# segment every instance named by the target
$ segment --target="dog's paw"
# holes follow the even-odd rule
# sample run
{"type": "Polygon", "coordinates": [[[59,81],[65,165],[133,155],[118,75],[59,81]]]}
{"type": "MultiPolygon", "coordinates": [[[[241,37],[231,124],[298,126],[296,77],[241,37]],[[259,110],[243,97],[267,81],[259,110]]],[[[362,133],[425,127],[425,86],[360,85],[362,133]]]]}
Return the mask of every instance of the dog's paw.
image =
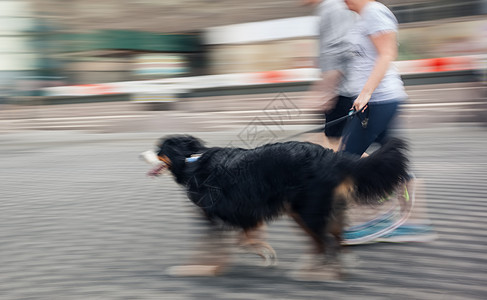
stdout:
{"type": "Polygon", "coordinates": [[[253,243],[249,243],[241,245],[242,248],[247,252],[256,254],[260,256],[263,260],[262,265],[266,267],[275,266],[278,264],[277,254],[273,248],[268,243],[264,242],[257,242],[253,243]]]}
{"type": "Polygon", "coordinates": [[[323,266],[321,267],[307,269],[303,269],[291,271],[288,275],[294,280],[300,281],[335,282],[343,282],[343,276],[342,272],[338,269],[334,268],[330,266],[328,267],[323,266]]]}
{"type": "Polygon", "coordinates": [[[181,266],[175,266],[167,268],[167,274],[174,277],[180,277],[201,276],[216,276],[220,274],[222,270],[222,266],[212,265],[185,265],[181,266]]]}
{"type": "Polygon", "coordinates": [[[288,275],[293,279],[299,281],[310,281],[333,282],[339,282],[343,281],[345,275],[343,271],[343,267],[341,261],[337,259],[324,259],[323,255],[310,254],[308,255],[304,255],[299,259],[298,266],[292,271],[288,275]]]}
{"type": "Polygon", "coordinates": [[[278,265],[277,255],[274,249],[269,245],[263,245],[260,249],[256,251],[257,254],[263,258],[263,265],[267,267],[274,266],[278,265]]]}

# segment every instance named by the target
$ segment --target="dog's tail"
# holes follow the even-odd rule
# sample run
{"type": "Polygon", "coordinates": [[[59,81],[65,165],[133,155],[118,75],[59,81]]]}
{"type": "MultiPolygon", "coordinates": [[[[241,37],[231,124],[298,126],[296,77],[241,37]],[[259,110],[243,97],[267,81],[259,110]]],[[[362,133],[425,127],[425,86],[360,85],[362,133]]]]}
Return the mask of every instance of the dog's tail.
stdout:
{"type": "Polygon", "coordinates": [[[369,204],[378,203],[384,197],[393,192],[396,187],[407,179],[408,175],[407,169],[408,159],[406,154],[407,150],[407,145],[403,140],[396,138],[392,138],[379,149],[369,156],[357,160],[354,165],[352,172],[353,181],[355,185],[356,202],[364,204],[369,204]]]}

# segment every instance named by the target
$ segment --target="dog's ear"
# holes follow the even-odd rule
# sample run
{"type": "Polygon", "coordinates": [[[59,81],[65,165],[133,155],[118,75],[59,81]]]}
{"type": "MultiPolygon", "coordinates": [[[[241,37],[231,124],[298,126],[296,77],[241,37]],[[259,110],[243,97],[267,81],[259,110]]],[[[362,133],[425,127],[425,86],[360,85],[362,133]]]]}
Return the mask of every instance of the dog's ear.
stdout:
{"type": "Polygon", "coordinates": [[[204,149],[205,148],[204,143],[203,141],[195,137],[191,136],[187,136],[186,146],[188,150],[192,152],[192,154],[197,153],[204,149]]]}

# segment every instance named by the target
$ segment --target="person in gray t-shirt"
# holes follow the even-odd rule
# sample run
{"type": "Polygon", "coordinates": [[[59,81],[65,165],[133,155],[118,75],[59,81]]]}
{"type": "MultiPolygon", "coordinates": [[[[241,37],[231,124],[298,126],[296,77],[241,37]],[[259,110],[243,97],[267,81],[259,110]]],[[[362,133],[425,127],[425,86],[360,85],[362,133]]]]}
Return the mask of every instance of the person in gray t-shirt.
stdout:
{"type": "MultiPolygon", "coordinates": [[[[325,114],[326,122],[330,122],[347,114],[351,107],[353,99],[347,78],[347,66],[351,57],[351,48],[345,39],[356,18],[356,14],[346,8],[343,0],[302,0],[306,5],[316,5],[316,13],[318,17],[319,31],[319,46],[318,63],[321,73],[321,80],[312,86],[313,98],[318,99],[325,114]]],[[[337,150],[345,123],[344,122],[325,128],[325,146],[337,150]]]]}
{"type": "MultiPolygon", "coordinates": [[[[369,0],[344,0],[348,7],[359,14],[360,18],[349,32],[347,39],[352,43],[354,56],[349,66],[351,90],[357,95],[353,105],[354,109],[363,112],[349,121],[345,129],[341,150],[362,156],[373,142],[383,143],[388,136],[388,129],[396,116],[399,104],[407,98],[402,81],[397,70],[390,64],[397,56],[397,39],[398,23],[392,12],[385,6],[377,1],[369,0]]],[[[411,173],[409,178],[405,178],[404,193],[396,193],[404,201],[414,201],[414,205],[407,218],[404,222],[392,231],[378,237],[373,241],[392,241],[396,242],[427,241],[436,239],[436,233],[430,225],[425,208],[424,200],[417,191],[410,195],[415,198],[410,199],[407,190],[415,191],[417,181],[411,173]]],[[[364,235],[377,234],[371,227],[363,231],[364,235]]],[[[354,232],[352,238],[357,239],[357,232],[354,232]]],[[[347,241],[347,231],[343,237],[347,241]]]]}
{"type": "Polygon", "coordinates": [[[389,9],[381,3],[371,0],[344,0],[349,9],[359,14],[359,18],[350,31],[347,37],[352,46],[353,57],[349,65],[348,72],[351,91],[356,95],[353,105],[354,110],[364,112],[348,122],[346,127],[341,149],[346,152],[362,155],[373,142],[382,143],[387,136],[387,130],[398,111],[398,105],[407,98],[400,75],[391,63],[397,56],[397,37],[398,23],[395,17],[389,9]]]}

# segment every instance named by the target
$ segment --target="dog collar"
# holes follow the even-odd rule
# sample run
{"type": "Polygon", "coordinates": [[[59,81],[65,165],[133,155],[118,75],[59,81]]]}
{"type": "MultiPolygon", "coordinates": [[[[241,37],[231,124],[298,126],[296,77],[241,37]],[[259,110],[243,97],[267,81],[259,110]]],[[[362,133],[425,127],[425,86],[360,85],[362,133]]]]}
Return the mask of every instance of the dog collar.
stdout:
{"type": "Polygon", "coordinates": [[[184,160],[188,163],[194,162],[196,161],[200,158],[202,154],[194,154],[184,160]]]}

